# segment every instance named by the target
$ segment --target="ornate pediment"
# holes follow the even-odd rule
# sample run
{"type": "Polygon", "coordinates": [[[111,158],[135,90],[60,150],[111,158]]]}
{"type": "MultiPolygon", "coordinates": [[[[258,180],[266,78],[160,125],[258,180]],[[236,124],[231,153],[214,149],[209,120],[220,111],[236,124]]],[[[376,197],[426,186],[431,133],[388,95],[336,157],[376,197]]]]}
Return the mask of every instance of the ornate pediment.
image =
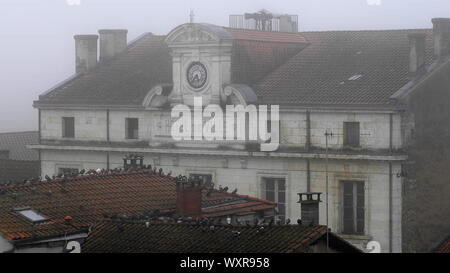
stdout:
{"type": "Polygon", "coordinates": [[[176,28],[170,32],[166,38],[166,43],[171,44],[181,44],[204,43],[210,43],[219,42],[223,39],[231,39],[231,36],[224,29],[219,27],[206,24],[185,24],[176,28]]]}

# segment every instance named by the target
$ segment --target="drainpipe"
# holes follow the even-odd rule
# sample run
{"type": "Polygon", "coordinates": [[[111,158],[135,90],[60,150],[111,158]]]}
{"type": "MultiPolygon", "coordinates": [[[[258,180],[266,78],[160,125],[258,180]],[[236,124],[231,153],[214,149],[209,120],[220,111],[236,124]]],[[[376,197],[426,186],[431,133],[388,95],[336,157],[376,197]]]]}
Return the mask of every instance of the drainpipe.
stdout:
{"type": "MultiPolygon", "coordinates": [[[[41,143],[41,109],[38,109],[38,142],[39,146],[41,143]]],[[[38,153],[39,167],[38,171],[40,176],[42,176],[42,170],[41,153],[41,149],[38,149],[38,153]]]]}
{"type": "Polygon", "coordinates": [[[307,191],[308,193],[311,192],[311,188],[310,173],[311,172],[310,167],[310,159],[306,159],[307,175],[307,191]]]}
{"type": "Polygon", "coordinates": [[[309,151],[310,151],[311,145],[311,127],[310,112],[308,109],[306,112],[306,150],[309,151]]]}
{"type": "Polygon", "coordinates": [[[389,119],[390,126],[389,131],[389,149],[391,154],[393,151],[393,114],[391,113],[390,112],[389,117],[390,121],[389,119]]]}
{"type": "Polygon", "coordinates": [[[393,192],[392,169],[392,164],[393,163],[389,162],[389,252],[392,253],[392,247],[393,227],[392,216],[393,206],[393,195],[392,190],[393,192]]]}
{"type": "MultiPolygon", "coordinates": [[[[110,144],[110,111],[108,108],[106,111],[106,129],[107,139],[107,143],[110,144]]],[[[106,153],[106,162],[107,168],[105,169],[109,170],[110,168],[110,154],[108,150],[106,153]]]]}

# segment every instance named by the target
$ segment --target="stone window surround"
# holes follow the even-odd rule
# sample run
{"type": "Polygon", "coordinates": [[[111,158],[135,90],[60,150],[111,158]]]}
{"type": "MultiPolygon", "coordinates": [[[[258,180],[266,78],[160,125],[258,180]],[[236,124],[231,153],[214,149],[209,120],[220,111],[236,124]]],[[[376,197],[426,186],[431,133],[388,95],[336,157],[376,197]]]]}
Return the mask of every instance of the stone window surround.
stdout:
{"type": "Polygon", "coordinates": [[[359,181],[364,183],[364,204],[364,218],[364,234],[345,234],[346,237],[353,237],[357,238],[366,237],[370,232],[369,218],[370,216],[370,194],[369,196],[370,184],[369,178],[367,175],[349,174],[350,175],[335,174],[332,183],[338,187],[339,193],[335,202],[337,205],[335,209],[334,219],[329,220],[335,221],[337,229],[335,232],[341,234],[343,229],[343,222],[342,189],[341,183],[345,181],[359,181]]]}
{"type": "Polygon", "coordinates": [[[285,201],[285,215],[290,215],[291,213],[291,195],[289,194],[291,191],[291,185],[288,173],[284,172],[278,172],[275,171],[271,172],[258,172],[257,175],[257,195],[258,197],[263,199],[265,198],[263,188],[264,179],[267,178],[273,178],[284,179],[285,181],[285,194],[286,192],[285,201]]]}

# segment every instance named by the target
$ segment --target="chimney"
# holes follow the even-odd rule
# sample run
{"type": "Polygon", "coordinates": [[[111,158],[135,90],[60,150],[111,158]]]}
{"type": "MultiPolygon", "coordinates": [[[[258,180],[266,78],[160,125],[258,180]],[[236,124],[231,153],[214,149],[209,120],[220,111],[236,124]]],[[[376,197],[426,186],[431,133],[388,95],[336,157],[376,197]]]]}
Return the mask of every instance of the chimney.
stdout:
{"type": "Polygon", "coordinates": [[[104,29],[99,31],[100,37],[100,61],[104,61],[110,59],[114,57],[125,50],[127,46],[127,29],[104,29]]]}
{"type": "Polygon", "coordinates": [[[201,181],[197,181],[193,180],[188,181],[177,181],[176,192],[177,190],[176,208],[178,213],[183,214],[197,214],[201,213],[202,205],[202,188],[201,181]]]}
{"type": "Polygon", "coordinates": [[[435,58],[439,58],[446,55],[450,53],[450,18],[434,18],[432,19],[433,27],[433,32],[434,52],[435,58]]]}
{"type": "Polygon", "coordinates": [[[144,166],[143,164],[144,156],[135,154],[128,154],[123,158],[124,166],[123,166],[125,170],[129,168],[143,168],[144,166]],[[139,164],[138,162],[139,160],[139,164]]]}
{"type": "Polygon", "coordinates": [[[98,35],[74,35],[75,42],[76,56],[76,73],[84,73],[89,71],[96,66],[97,62],[97,47],[98,35]]]}
{"type": "Polygon", "coordinates": [[[321,201],[320,197],[322,193],[318,193],[308,192],[306,193],[299,193],[299,199],[298,203],[302,204],[301,205],[301,219],[303,224],[308,225],[319,225],[319,204],[321,201]]]}
{"type": "Polygon", "coordinates": [[[409,73],[414,74],[422,68],[425,63],[425,42],[426,34],[424,33],[410,33],[408,35],[410,47],[409,60],[409,73]]]}

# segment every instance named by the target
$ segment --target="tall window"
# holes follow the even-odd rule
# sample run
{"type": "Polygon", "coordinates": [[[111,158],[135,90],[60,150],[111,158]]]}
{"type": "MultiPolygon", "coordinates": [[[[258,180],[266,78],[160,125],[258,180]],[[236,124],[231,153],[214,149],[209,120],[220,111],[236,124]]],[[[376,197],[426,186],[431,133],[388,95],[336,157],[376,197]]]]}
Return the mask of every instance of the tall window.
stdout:
{"type": "Polygon", "coordinates": [[[284,178],[263,178],[263,184],[264,198],[267,200],[272,201],[277,203],[277,207],[279,219],[284,220],[286,213],[286,184],[284,178]]]}
{"type": "Polygon", "coordinates": [[[125,127],[126,125],[126,139],[138,139],[139,135],[139,123],[138,118],[126,118],[125,127]]]}
{"type": "Polygon", "coordinates": [[[341,183],[343,196],[342,200],[343,214],[342,216],[343,220],[343,225],[342,229],[344,234],[364,234],[365,211],[364,204],[365,200],[364,187],[364,182],[356,181],[342,181],[341,183]]]}
{"type": "Polygon", "coordinates": [[[62,120],[62,134],[63,138],[74,138],[75,136],[75,130],[74,117],[63,117],[62,120]]]}
{"type": "Polygon", "coordinates": [[[358,122],[344,122],[344,146],[351,147],[359,147],[360,145],[360,123],[358,122]]]}
{"type": "Polygon", "coordinates": [[[203,174],[193,173],[188,176],[191,178],[200,179],[198,180],[202,181],[202,185],[207,186],[207,187],[212,186],[212,174],[203,174]]]}

